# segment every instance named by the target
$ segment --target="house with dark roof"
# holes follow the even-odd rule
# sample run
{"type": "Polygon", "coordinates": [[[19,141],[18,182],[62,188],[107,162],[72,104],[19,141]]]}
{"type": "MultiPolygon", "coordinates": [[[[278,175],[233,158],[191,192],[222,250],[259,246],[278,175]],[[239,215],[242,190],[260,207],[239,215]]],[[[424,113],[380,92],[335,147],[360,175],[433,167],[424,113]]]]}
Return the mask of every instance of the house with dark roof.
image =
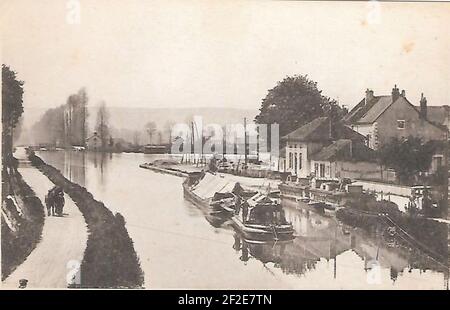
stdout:
{"type": "MultiPolygon", "coordinates": [[[[312,172],[316,179],[321,180],[337,180],[342,177],[345,177],[345,172],[343,173],[344,165],[341,163],[350,163],[354,162],[363,163],[372,163],[376,161],[375,151],[371,149],[363,143],[357,141],[356,143],[349,139],[338,139],[311,156],[311,166],[312,172]]],[[[344,166],[348,167],[348,164],[344,166]]]]}
{"type": "Polygon", "coordinates": [[[281,158],[280,167],[280,172],[287,172],[299,178],[307,178],[311,173],[311,156],[319,152],[325,147],[340,139],[346,139],[355,144],[365,144],[365,137],[345,125],[341,122],[337,122],[328,117],[319,117],[301,127],[282,137],[282,141],[286,143],[286,147],[283,151],[284,158],[281,158]]]}
{"type": "Polygon", "coordinates": [[[406,97],[405,91],[400,92],[396,85],[390,95],[379,96],[375,96],[373,90],[366,89],[366,96],[345,116],[343,121],[351,128],[366,137],[367,145],[373,149],[377,149],[395,137],[401,139],[410,136],[415,136],[420,138],[424,141],[437,140],[444,140],[447,136],[447,128],[440,124],[435,122],[428,117],[427,112],[428,108],[426,98],[422,95],[419,109],[410,103],[406,97]]]}
{"type": "MultiPolygon", "coordinates": [[[[432,122],[439,125],[444,126],[449,130],[450,128],[450,106],[446,105],[442,105],[444,106],[430,106],[426,107],[426,111],[425,111],[427,119],[432,122]]],[[[420,110],[420,106],[416,106],[416,110],[420,110]]]]}

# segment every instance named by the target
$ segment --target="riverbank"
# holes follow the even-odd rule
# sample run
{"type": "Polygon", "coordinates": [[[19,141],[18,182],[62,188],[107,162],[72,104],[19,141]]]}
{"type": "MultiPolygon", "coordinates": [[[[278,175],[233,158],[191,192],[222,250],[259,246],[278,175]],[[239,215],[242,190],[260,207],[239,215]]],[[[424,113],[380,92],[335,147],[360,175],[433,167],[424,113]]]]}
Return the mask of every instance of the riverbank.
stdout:
{"type": "Polygon", "coordinates": [[[1,230],[1,266],[2,273],[1,278],[3,282],[16,268],[24,262],[40,241],[44,224],[44,207],[41,201],[36,195],[29,185],[25,182],[22,176],[15,168],[11,167],[4,170],[6,175],[2,175],[4,195],[9,197],[6,203],[2,205],[1,230]]]}
{"type": "Polygon", "coordinates": [[[113,214],[103,203],[98,201],[93,198],[92,194],[83,187],[66,179],[61,172],[52,166],[47,164],[39,157],[32,153],[30,153],[29,158],[33,166],[39,170],[55,184],[61,187],[70,196],[77,206],[85,219],[88,227],[88,237],[87,244],[83,259],[80,266],[81,280],[80,286],[84,288],[138,288],[143,286],[143,273],[140,267],[140,262],[134,249],[133,242],[129,236],[125,226],[125,221],[123,217],[120,213],[113,214]]]}

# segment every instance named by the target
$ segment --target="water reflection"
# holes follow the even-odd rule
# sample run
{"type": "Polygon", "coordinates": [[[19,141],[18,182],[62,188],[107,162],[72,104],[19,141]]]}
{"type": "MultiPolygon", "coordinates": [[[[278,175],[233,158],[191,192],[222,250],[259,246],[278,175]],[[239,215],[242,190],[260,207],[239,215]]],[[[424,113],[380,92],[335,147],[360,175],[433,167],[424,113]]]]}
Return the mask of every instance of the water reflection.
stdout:
{"type": "MultiPolygon", "coordinates": [[[[448,256],[448,246],[442,248],[440,259],[432,256],[419,249],[412,246],[405,248],[396,237],[386,238],[382,236],[375,238],[360,229],[354,229],[342,224],[332,217],[326,217],[306,209],[298,208],[298,204],[288,201],[283,201],[286,218],[293,223],[297,236],[294,240],[288,243],[262,242],[247,240],[238,234],[235,235],[234,250],[238,249],[242,252],[241,260],[247,261],[251,258],[257,259],[264,264],[270,262],[274,263],[274,267],[279,268],[286,274],[302,275],[314,269],[319,261],[324,260],[333,262],[333,275],[335,279],[339,267],[340,255],[350,251],[356,254],[364,263],[364,268],[360,272],[368,273],[377,268],[382,268],[388,270],[393,284],[405,272],[411,273],[415,269],[421,273],[429,270],[442,273],[448,289],[448,266],[445,261],[448,256]]],[[[445,234],[441,234],[442,242],[446,244],[447,239],[445,234]]],[[[435,225],[436,232],[447,227],[435,225]]]]}
{"type": "Polygon", "coordinates": [[[227,288],[235,287],[298,288],[424,288],[443,289],[448,288],[448,234],[440,227],[436,229],[433,252],[438,252],[439,256],[434,258],[420,249],[410,246],[406,246],[404,242],[375,231],[371,233],[344,225],[331,216],[323,216],[301,207],[297,203],[283,201],[286,219],[292,223],[297,237],[289,242],[264,242],[246,239],[233,230],[227,221],[210,221],[207,213],[183,199],[181,179],[151,172],[137,167],[142,163],[150,161],[152,155],[136,154],[112,154],[73,152],[41,152],[40,157],[62,171],[67,178],[88,188],[97,199],[104,201],[106,206],[115,212],[122,212],[127,222],[127,228],[134,242],[144,270],[147,282],[159,287],[202,287],[227,288]],[[373,287],[368,279],[375,273],[380,275],[382,285],[373,287]]]}
{"type": "Polygon", "coordinates": [[[93,164],[94,168],[98,170],[99,182],[99,183],[102,187],[106,187],[107,185],[108,177],[107,172],[108,174],[108,167],[109,163],[112,159],[112,153],[96,152],[89,152],[87,153],[81,152],[79,153],[87,154],[88,161],[93,164]]]}
{"type": "Polygon", "coordinates": [[[38,155],[42,157],[45,161],[50,163],[56,168],[62,172],[67,179],[80,185],[85,187],[86,181],[86,161],[87,153],[83,152],[75,152],[56,151],[52,152],[38,152],[38,155]]]}

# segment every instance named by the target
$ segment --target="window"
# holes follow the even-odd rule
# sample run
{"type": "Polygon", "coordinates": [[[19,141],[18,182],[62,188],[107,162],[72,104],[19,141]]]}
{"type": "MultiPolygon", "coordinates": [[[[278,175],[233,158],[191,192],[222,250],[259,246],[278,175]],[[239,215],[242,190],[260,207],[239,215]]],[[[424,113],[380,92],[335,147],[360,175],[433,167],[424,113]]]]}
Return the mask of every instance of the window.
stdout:
{"type": "Polygon", "coordinates": [[[319,167],[318,163],[315,163],[314,166],[315,176],[318,177],[319,175],[319,167]]]}
{"type": "Polygon", "coordinates": [[[292,153],[289,153],[289,169],[293,168],[292,167],[292,153]]]}
{"type": "Polygon", "coordinates": [[[325,164],[320,164],[320,168],[319,166],[320,172],[319,170],[319,175],[321,178],[325,177],[325,164]]]}
{"type": "Polygon", "coordinates": [[[370,140],[371,142],[371,135],[369,134],[367,134],[366,137],[365,145],[369,147],[371,145],[370,140]]]}
{"type": "Polygon", "coordinates": [[[397,120],[397,128],[400,129],[405,129],[406,127],[406,121],[404,120],[397,120]]]}
{"type": "Polygon", "coordinates": [[[295,172],[297,171],[298,163],[297,153],[294,153],[294,168],[295,172]]]}
{"type": "Polygon", "coordinates": [[[302,168],[302,153],[299,153],[299,162],[298,169],[301,170],[302,168]]]}

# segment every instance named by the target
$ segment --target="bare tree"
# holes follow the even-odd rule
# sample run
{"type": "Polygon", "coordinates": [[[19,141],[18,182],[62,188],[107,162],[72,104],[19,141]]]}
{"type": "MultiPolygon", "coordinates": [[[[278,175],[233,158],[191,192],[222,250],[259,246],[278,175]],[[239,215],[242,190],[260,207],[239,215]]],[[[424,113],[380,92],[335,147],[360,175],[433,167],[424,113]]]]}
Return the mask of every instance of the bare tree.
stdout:
{"type": "Polygon", "coordinates": [[[97,114],[97,121],[96,130],[99,137],[101,141],[103,151],[108,144],[109,136],[110,136],[109,129],[109,112],[106,107],[106,105],[104,101],[102,101],[99,106],[99,108],[97,114]]]}
{"type": "Polygon", "coordinates": [[[155,122],[151,121],[145,125],[145,129],[149,136],[149,144],[153,143],[152,142],[152,137],[155,132],[156,132],[157,128],[155,122]]]}
{"type": "Polygon", "coordinates": [[[141,136],[141,132],[139,130],[135,130],[133,133],[133,141],[134,145],[139,145],[140,143],[141,136]]]}

